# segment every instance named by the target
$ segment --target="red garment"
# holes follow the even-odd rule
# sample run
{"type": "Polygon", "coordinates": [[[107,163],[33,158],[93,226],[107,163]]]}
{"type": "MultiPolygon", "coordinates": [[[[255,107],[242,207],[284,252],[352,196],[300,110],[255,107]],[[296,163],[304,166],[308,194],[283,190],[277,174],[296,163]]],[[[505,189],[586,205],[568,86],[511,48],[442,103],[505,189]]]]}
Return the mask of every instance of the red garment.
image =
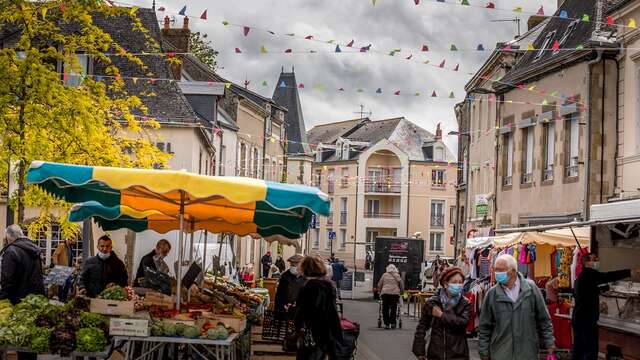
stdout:
{"type": "Polygon", "coordinates": [[[582,260],[581,262],[582,257],[588,254],[589,252],[587,249],[583,248],[578,252],[576,267],[576,273],[574,278],[577,279],[580,274],[581,274],[582,268],[582,260]]]}
{"type": "Polygon", "coordinates": [[[569,314],[569,306],[562,302],[560,303],[553,303],[548,305],[548,309],[551,317],[556,346],[561,349],[572,349],[571,327],[571,323],[569,319],[559,318],[561,317],[556,316],[556,310],[561,314],[569,314]]]}
{"type": "Polygon", "coordinates": [[[471,293],[466,294],[465,296],[472,306],[471,307],[471,312],[467,326],[467,333],[472,333],[475,329],[475,320],[477,316],[476,305],[475,307],[476,296],[475,294],[470,292],[471,293]]]}

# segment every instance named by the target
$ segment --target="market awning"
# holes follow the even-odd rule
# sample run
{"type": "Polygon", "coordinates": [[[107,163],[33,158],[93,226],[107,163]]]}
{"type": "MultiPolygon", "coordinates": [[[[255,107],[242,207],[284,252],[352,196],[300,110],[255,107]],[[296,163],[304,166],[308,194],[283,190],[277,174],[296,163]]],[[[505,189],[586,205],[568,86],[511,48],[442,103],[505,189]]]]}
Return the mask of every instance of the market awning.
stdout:
{"type": "Polygon", "coordinates": [[[625,222],[640,221],[640,199],[636,199],[634,200],[627,200],[614,202],[603,204],[592,205],[590,209],[590,220],[599,222],[606,221],[614,221],[625,222]]]}
{"type": "Polygon", "coordinates": [[[297,238],[308,229],[313,212],[325,216],[329,214],[328,196],[315,187],[274,183],[252,178],[206,176],[180,171],[97,167],[33,161],[27,175],[28,183],[33,184],[71,203],[84,203],[75,208],[72,214],[74,220],[78,221],[94,216],[99,224],[104,224],[107,228],[126,227],[136,231],[149,229],[161,232],[178,229],[180,218],[184,219],[184,229],[190,231],[205,229],[217,232],[233,232],[240,235],[257,234],[262,236],[281,235],[291,238],[297,238]]]}
{"type": "Polygon", "coordinates": [[[472,248],[493,245],[497,247],[505,247],[517,244],[546,244],[554,246],[575,246],[577,240],[581,247],[589,247],[590,243],[590,227],[580,227],[578,228],[572,228],[576,236],[571,233],[571,229],[560,229],[544,231],[535,231],[512,233],[499,236],[478,238],[474,238],[466,239],[467,247],[472,248]]]}

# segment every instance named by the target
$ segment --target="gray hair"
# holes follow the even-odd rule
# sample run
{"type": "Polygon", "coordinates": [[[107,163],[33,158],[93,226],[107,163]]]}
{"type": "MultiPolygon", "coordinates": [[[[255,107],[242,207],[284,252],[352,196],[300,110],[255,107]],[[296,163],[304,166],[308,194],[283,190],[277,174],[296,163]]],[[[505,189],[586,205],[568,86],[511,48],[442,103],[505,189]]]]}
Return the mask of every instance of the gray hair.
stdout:
{"type": "Polygon", "coordinates": [[[508,254],[501,254],[503,255],[499,255],[496,259],[496,263],[501,260],[503,260],[506,262],[508,269],[512,269],[517,271],[517,262],[515,258],[512,255],[508,254]]]}
{"type": "Polygon", "coordinates": [[[6,235],[7,239],[11,242],[23,237],[24,237],[24,234],[22,230],[18,225],[14,224],[9,226],[6,229],[6,235]]]}

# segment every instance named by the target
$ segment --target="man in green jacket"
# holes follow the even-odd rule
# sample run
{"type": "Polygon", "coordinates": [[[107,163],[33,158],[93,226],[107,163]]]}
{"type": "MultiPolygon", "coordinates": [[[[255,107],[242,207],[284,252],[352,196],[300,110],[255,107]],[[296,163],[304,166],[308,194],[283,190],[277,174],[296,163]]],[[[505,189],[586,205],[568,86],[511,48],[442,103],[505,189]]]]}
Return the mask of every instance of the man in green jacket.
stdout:
{"type": "Polygon", "coordinates": [[[483,304],[480,315],[479,334],[479,354],[482,359],[501,360],[530,359],[537,359],[541,345],[550,352],[555,351],[552,323],[546,307],[544,298],[534,282],[526,279],[517,272],[517,262],[511,255],[503,254],[496,259],[494,270],[497,284],[488,291],[483,304]]]}

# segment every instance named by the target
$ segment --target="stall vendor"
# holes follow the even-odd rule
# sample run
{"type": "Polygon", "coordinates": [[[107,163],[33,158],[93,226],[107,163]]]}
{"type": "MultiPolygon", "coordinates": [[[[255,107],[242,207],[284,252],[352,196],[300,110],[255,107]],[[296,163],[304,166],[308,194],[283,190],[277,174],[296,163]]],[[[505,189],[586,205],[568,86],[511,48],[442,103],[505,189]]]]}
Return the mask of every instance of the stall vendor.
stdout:
{"type": "Polygon", "coordinates": [[[274,309],[279,312],[284,312],[288,310],[294,311],[291,305],[295,304],[299,293],[305,283],[305,279],[301,275],[298,270],[298,266],[304,257],[297,254],[292,256],[287,260],[290,266],[286,271],[282,273],[278,285],[275,297],[274,305],[274,309]]]}
{"type": "Polygon", "coordinates": [[[79,282],[79,294],[85,294],[90,297],[96,297],[105,289],[114,285],[127,286],[128,278],[128,274],[123,263],[112,250],[112,241],[109,236],[103,235],[98,240],[98,251],[97,255],[86,260],[79,282]]]}
{"type": "Polygon", "coordinates": [[[169,275],[170,270],[168,265],[164,260],[171,250],[171,245],[168,240],[162,239],[157,242],[155,249],[146,255],[142,257],[136,275],[134,282],[134,286],[142,286],[141,280],[145,275],[145,269],[149,268],[169,275]]]}
{"type": "Polygon", "coordinates": [[[602,272],[598,271],[599,267],[598,255],[592,253],[581,257],[583,269],[576,281],[574,290],[575,306],[573,310],[573,315],[572,322],[574,333],[573,360],[589,360],[598,358],[599,344],[598,334],[599,330],[598,323],[600,311],[599,310],[599,290],[598,286],[604,284],[624,279],[632,276],[632,272],[637,277],[640,273],[640,269],[636,269],[632,271],[628,269],[608,272],[602,272]]]}

